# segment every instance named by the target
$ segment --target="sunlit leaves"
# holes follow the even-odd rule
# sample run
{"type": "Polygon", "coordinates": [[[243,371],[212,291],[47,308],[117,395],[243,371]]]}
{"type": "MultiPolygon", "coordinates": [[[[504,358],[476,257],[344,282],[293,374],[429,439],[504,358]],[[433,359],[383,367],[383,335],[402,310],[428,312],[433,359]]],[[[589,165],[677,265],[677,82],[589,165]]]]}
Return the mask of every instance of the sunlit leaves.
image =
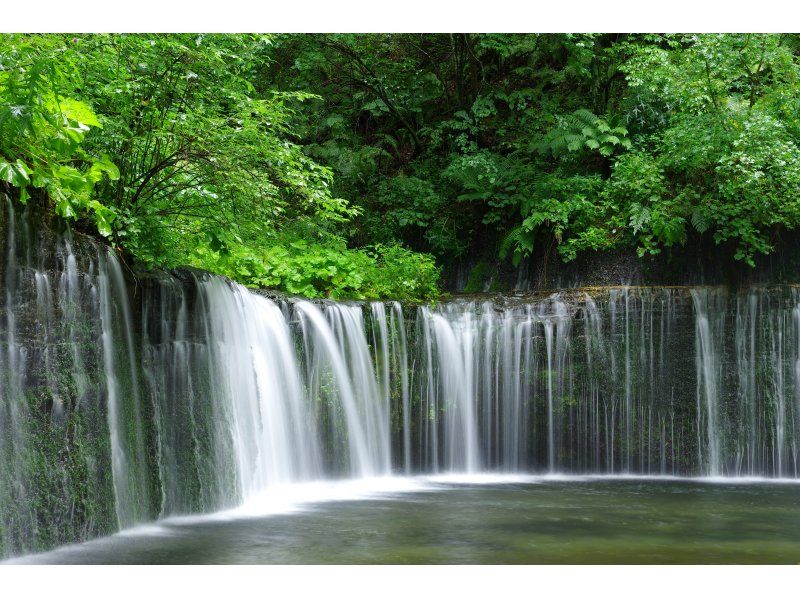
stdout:
{"type": "Polygon", "coordinates": [[[4,160],[0,160],[0,181],[4,181],[16,187],[20,188],[24,187],[30,183],[30,169],[20,160],[18,159],[13,162],[8,162],[4,160]]]}
{"type": "Polygon", "coordinates": [[[432,257],[394,245],[380,245],[358,250],[348,250],[340,240],[330,239],[323,243],[288,236],[267,247],[250,247],[239,244],[227,244],[218,239],[216,243],[198,246],[191,263],[229,276],[251,286],[280,288],[290,293],[310,297],[369,299],[392,298],[402,300],[417,300],[432,299],[438,295],[437,283],[439,274],[432,257]]]}
{"type": "Polygon", "coordinates": [[[99,118],[88,104],[71,97],[75,64],[63,60],[63,41],[57,36],[14,36],[0,37],[0,52],[4,57],[0,75],[0,180],[18,189],[19,201],[26,203],[32,188],[42,189],[52,202],[56,214],[68,220],[89,216],[95,220],[100,234],[107,236],[112,234],[113,211],[94,197],[95,185],[105,177],[112,179],[120,177],[117,168],[107,156],[97,159],[84,151],[83,144],[88,133],[102,126],[99,118]]]}
{"type": "Polygon", "coordinates": [[[72,98],[55,98],[48,101],[47,107],[50,111],[61,115],[69,122],[75,123],[76,128],[86,131],[91,127],[100,128],[102,125],[93,110],[85,103],[72,98]]]}

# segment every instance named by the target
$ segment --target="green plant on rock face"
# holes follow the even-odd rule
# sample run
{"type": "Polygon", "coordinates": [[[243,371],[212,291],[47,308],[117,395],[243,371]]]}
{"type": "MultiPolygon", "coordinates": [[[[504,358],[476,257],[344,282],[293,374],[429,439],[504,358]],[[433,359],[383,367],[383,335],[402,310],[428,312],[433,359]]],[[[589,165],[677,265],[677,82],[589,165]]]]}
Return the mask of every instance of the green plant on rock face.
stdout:
{"type": "Polygon", "coordinates": [[[548,132],[536,146],[540,152],[557,156],[569,152],[576,152],[582,150],[587,150],[595,151],[605,157],[609,157],[616,151],[632,148],[632,143],[628,136],[627,128],[607,119],[599,117],[585,109],[579,109],[572,113],[557,118],[557,125],[548,132]]]}
{"type": "Polygon", "coordinates": [[[484,291],[487,282],[492,281],[493,268],[485,261],[480,261],[471,269],[464,290],[467,293],[476,293],[484,291]]]}
{"type": "Polygon", "coordinates": [[[341,239],[329,238],[316,243],[291,237],[276,240],[275,244],[260,248],[253,248],[242,245],[232,246],[228,253],[214,252],[204,249],[199,253],[194,264],[231,277],[247,285],[282,289],[292,294],[309,297],[350,298],[363,300],[390,297],[394,299],[418,301],[437,297],[439,272],[431,256],[414,252],[396,245],[378,246],[356,250],[347,249],[341,239]]]}
{"type": "Polygon", "coordinates": [[[578,252],[588,249],[600,250],[612,247],[617,243],[623,228],[613,210],[603,198],[601,194],[603,182],[599,176],[564,176],[560,173],[542,176],[536,184],[531,187],[531,195],[522,203],[521,212],[524,220],[503,238],[500,245],[500,257],[504,258],[511,254],[513,263],[517,265],[522,258],[532,253],[536,239],[550,235],[558,245],[558,251],[564,261],[574,260],[578,252]]]}

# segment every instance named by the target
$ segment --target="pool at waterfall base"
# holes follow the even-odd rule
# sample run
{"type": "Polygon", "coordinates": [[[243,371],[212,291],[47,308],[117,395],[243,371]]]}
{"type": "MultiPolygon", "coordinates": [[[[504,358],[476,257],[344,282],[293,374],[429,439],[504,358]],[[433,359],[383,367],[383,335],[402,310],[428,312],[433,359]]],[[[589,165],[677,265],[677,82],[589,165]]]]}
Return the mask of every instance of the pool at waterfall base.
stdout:
{"type": "Polygon", "coordinates": [[[378,478],[350,481],[295,484],[270,489],[238,508],[209,515],[173,517],[82,544],[66,546],[47,553],[26,556],[6,562],[44,564],[770,564],[800,564],[800,483],[754,478],[706,478],[483,474],[378,478]]]}

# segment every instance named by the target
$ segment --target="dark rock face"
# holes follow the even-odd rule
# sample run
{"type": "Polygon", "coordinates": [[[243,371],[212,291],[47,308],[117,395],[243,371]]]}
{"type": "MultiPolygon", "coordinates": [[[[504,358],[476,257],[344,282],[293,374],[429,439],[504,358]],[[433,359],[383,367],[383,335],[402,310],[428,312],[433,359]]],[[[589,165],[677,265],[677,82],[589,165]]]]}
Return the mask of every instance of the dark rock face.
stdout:
{"type": "Polygon", "coordinates": [[[755,284],[800,284],[800,233],[793,230],[774,240],[775,251],[768,256],[758,256],[754,268],[734,259],[735,247],[715,244],[711,239],[691,238],[685,246],[677,246],[658,255],[639,258],[633,248],[610,252],[583,252],[573,262],[563,263],[554,246],[537,248],[533,255],[522,260],[516,268],[508,260],[498,260],[494,243],[489,243],[459,260],[446,264],[443,273],[443,287],[452,293],[494,291],[500,292],[535,291],[591,286],[688,286],[719,285],[741,290],[755,284]]]}

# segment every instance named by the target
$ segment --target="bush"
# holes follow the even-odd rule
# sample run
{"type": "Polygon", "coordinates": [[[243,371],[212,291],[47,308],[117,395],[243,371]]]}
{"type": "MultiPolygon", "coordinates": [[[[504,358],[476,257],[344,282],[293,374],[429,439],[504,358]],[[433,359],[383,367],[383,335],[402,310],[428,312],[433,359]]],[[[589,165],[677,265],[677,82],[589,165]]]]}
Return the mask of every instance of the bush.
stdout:
{"type": "Polygon", "coordinates": [[[260,250],[242,245],[233,246],[228,253],[214,252],[200,247],[192,264],[225,275],[248,286],[274,288],[296,295],[312,298],[352,299],[361,300],[394,299],[405,301],[422,301],[437,298],[439,271],[432,256],[411,251],[397,245],[380,245],[362,249],[348,249],[343,242],[316,243],[303,240],[295,240],[275,245],[260,250]]]}

